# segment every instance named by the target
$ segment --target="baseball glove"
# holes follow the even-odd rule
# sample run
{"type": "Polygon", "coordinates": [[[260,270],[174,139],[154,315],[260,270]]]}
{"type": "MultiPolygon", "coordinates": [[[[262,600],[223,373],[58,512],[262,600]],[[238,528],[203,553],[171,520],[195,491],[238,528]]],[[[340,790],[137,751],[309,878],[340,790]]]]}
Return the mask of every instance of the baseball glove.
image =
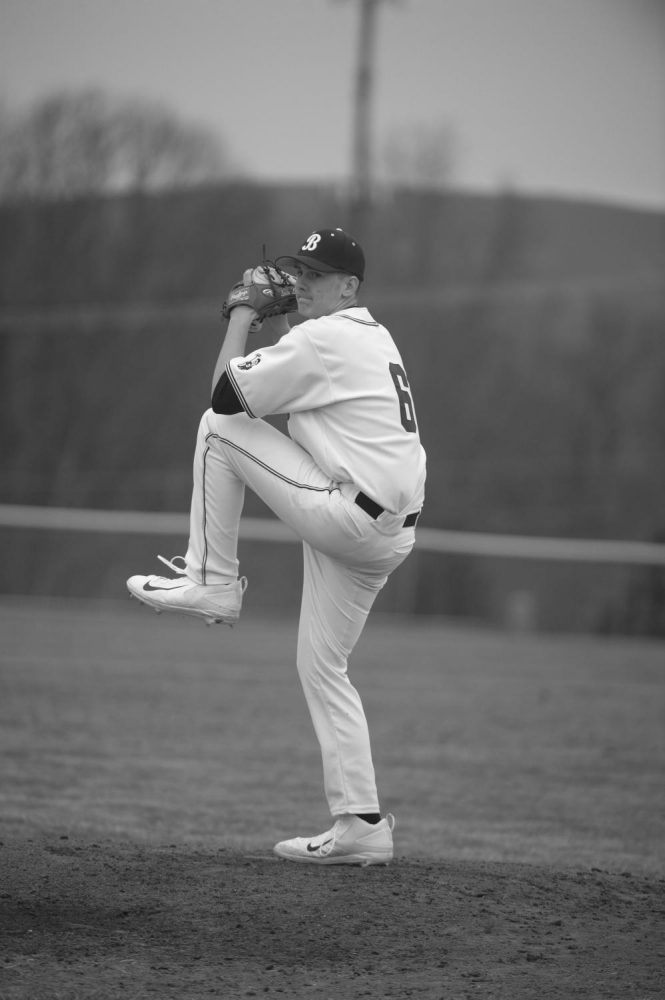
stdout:
{"type": "Polygon", "coordinates": [[[228,320],[233,309],[239,305],[251,307],[257,314],[252,325],[259,324],[266,318],[296,311],[297,305],[294,290],[295,278],[277,266],[274,262],[265,260],[261,265],[246,270],[243,275],[243,280],[233,285],[222,308],[222,316],[228,320]]]}

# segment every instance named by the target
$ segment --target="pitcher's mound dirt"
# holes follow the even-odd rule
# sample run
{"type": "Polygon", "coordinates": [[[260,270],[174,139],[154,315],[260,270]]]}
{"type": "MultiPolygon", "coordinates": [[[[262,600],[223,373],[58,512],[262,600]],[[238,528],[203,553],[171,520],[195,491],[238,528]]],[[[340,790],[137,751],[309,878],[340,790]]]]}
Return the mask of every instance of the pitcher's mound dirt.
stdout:
{"type": "Polygon", "coordinates": [[[345,1000],[362,997],[514,1000],[596,998],[650,1000],[665,997],[665,879],[601,871],[558,871],[523,865],[438,862],[399,857],[387,868],[312,867],[279,861],[269,853],[253,855],[172,845],[159,847],[60,835],[24,837],[4,834],[1,849],[0,911],[1,915],[0,997],[4,1000],[111,1000],[149,997],[194,1000],[259,996],[345,1000]]]}

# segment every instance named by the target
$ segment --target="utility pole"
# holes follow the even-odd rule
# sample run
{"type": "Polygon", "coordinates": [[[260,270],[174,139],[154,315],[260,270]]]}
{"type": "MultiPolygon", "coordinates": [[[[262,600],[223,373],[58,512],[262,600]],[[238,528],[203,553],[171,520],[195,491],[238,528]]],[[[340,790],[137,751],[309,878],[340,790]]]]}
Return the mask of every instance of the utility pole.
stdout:
{"type": "Polygon", "coordinates": [[[375,35],[377,0],[359,0],[360,7],[354,101],[352,168],[350,199],[351,231],[362,239],[367,222],[371,197],[371,103],[373,80],[373,54],[375,35]]]}
{"type": "Polygon", "coordinates": [[[366,238],[370,219],[372,192],[372,109],[373,71],[377,8],[383,0],[357,0],[360,10],[354,99],[352,175],[350,185],[350,231],[362,241],[366,238]]]}

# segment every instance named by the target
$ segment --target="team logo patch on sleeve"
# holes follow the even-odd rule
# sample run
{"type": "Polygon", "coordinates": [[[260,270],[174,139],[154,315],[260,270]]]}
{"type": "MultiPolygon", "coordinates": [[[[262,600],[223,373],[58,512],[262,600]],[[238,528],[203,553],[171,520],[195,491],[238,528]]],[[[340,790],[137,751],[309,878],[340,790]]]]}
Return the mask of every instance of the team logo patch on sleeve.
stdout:
{"type": "Polygon", "coordinates": [[[244,360],[236,366],[240,370],[246,371],[256,366],[260,363],[261,359],[261,354],[257,353],[249,357],[244,360]]]}

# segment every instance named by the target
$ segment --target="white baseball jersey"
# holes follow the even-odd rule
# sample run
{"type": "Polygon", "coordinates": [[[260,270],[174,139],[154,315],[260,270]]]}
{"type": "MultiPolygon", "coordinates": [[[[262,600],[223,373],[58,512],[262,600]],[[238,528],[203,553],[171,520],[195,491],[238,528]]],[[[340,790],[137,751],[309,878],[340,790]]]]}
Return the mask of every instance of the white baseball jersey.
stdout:
{"type": "Polygon", "coordinates": [[[422,508],[427,461],[420,440],[412,397],[400,354],[387,329],[374,320],[366,308],[354,307],[322,318],[308,320],[294,327],[275,344],[229,362],[225,370],[248,416],[253,417],[289,413],[288,427],[291,438],[304,448],[334,483],[353,483],[365,494],[393,514],[409,513],[422,508]]]}

